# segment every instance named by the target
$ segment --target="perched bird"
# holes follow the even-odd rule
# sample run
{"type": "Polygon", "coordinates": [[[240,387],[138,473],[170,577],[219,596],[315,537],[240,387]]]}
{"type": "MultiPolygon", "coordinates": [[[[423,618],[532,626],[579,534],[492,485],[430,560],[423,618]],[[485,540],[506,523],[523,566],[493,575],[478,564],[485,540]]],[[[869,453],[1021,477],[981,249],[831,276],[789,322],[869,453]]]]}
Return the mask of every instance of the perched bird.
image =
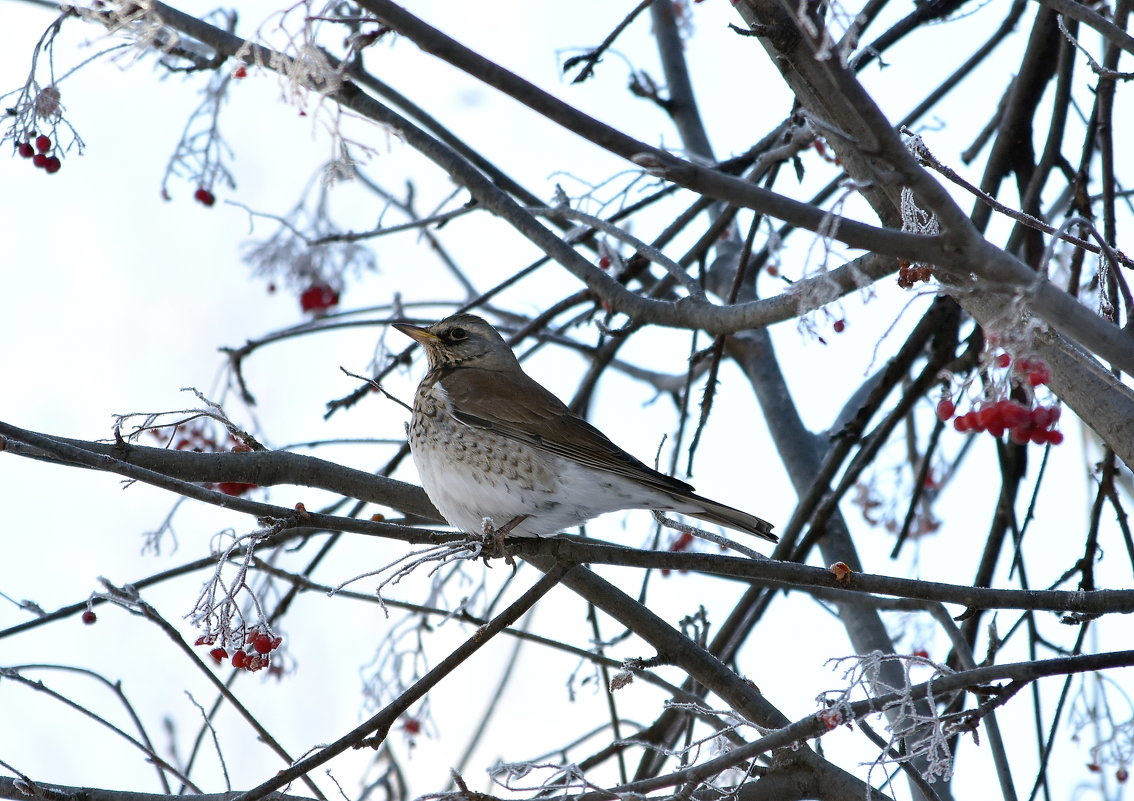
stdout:
{"type": "Polygon", "coordinates": [[[502,336],[481,317],[459,313],[425,328],[402,323],[393,326],[425,347],[430,369],[416,391],[411,422],[407,424],[409,444],[425,491],[448,522],[466,533],[484,534],[487,529],[516,536],[540,536],[558,533],[604,513],[630,508],[673,511],[777,541],[770,524],[758,517],[695,494],[691,485],[652,469],[617,446],[599,430],[569,410],[560,400],[526,374],[502,336]]]}

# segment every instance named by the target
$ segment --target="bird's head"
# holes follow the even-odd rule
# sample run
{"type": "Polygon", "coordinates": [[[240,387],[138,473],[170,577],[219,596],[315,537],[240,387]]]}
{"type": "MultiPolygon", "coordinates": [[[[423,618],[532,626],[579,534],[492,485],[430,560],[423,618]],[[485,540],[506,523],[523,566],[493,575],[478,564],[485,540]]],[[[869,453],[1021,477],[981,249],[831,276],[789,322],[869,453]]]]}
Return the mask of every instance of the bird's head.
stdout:
{"type": "Polygon", "coordinates": [[[496,329],[483,319],[472,314],[459,314],[444,319],[426,328],[407,324],[394,324],[395,328],[413,339],[424,347],[428,358],[430,369],[458,365],[491,370],[513,369],[519,365],[512,351],[496,329]]]}

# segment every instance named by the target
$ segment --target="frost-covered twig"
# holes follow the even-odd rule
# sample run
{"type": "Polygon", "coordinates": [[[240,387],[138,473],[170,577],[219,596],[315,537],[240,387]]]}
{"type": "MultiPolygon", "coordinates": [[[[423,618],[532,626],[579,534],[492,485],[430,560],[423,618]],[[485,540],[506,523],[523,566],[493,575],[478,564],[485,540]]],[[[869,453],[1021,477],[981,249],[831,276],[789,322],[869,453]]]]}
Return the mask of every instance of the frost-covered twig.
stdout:
{"type": "Polygon", "coordinates": [[[732,550],[754,559],[767,559],[767,557],[760,553],[748,548],[725,537],[691,525],[681,523],[666,516],[660,511],[652,510],[653,517],[661,526],[710,541],[724,549],[732,550]]]}
{"type": "Polygon", "coordinates": [[[375,591],[384,611],[388,618],[389,612],[382,598],[382,591],[385,587],[396,584],[423,565],[436,563],[427,575],[431,576],[443,566],[457,560],[477,559],[483,555],[486,542],[477,538],[469,538],[409,552],[389,563],[377,569],[359,574],[341,583],[332,589],[331,594],[361,579],[373,576],[384,576],[375,591]]]}
{"type": "Polygon", "coordinates": [[[828,664],[851,663],[843,675],[846,685],[839,690],[825,691],[816,699],[827,708],[819,715],[826,715],[831,722],[844,722],[854,719],[849,713],[852,694],[859,690],[868,698],[876,698],[885,694],[896,693],[898,698],[885,704],[886,711],[896,710],[885,726],[890,735],[887,746],[871,764],[871,768],[888,764],[922,763],[921,775],[930,785],[938,780],[950,781],[953,770],[953,758],[948,739],[961,729],[936,711],[948,698],[938,699],[933,689],[934,678],[954,675],[954,670],[921,656],[874,653],[831,659],[828,664]],[[925,683],[925,703],[919,703],[912,692],[914,684],[910,678],[910,669],[916,667],[932,667],[934,673],[925,683]],[[899,662],[904,683],[902,687],[888,687],[881,680],[883,662],[899,662]]]}
{"type": "Polygon", "coordinates": [[[195,627],[204,631],[198,641],[203,644],[220,643],[222,647],[235,651],[243,649],[247,643],[249,633],[253,631],[271,636],[271,630],[256,592],[249,586],[248,577],[254,558],[256,545],[283,529],[285,523],[278,522],[239,536],[232,535],[232,541],[218,556],[212,575],[206,580],[195,605],[186,616],[195,627]],[[234,575],[226,578],[226,567],[235,567],[234,575]],[[249,608],[245,609],[240,601],[242,593],[246,597],[249,608]],[[240,552],[239,561],[234,561],[236,551],[240,552]]]}

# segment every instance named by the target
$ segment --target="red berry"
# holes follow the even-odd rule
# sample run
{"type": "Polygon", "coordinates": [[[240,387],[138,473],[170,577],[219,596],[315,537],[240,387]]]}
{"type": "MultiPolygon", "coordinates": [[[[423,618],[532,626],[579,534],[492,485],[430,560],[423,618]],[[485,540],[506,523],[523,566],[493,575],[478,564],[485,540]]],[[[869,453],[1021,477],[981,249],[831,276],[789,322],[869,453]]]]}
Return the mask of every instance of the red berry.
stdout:
{"type": "Polygon", "coordinates": [[[670,546],[669,549],[672,552],[678,552],[688,550],[692,544],[694,539],[693,535],[683,531],[670,546]]]}
{"type": "Polygon", "coordinates": [[[215,643],[215,637],[212,635],[200,635],[195,642],[195,646],[207,645],[211,645],[215,643]]]}
{"type": "Polygon", "coordinates": [[[282,637],[277,636],[272,639],[271,646],[271,650],[275,650],[279,648],[282,643],[282,637]]]}
{"type": "Polygon", "coordinates": [[[34,149],[30,143],[25,142],[19,144],[17,147],[17,151],[18,155],[24,158],[32,158],[35,153],[34,149]]]}
{"type": "Polygon", "coordinates": [[[247,77],[247,71],[244,65],[240,65],[235,69],[233,73],[233,77],[237,79],[242,79],[247,77]]]}
{"type": "Polygon", "coordinates": [[[241,482],[221,482],[217,484],[217,489],[224,494],[232,496],[239,496],[259,486],[251,483],[241,482]]]}
{"type": "Polygon", "coordinates": [[[1006,353],[998,354],[994,360],[997,367],[1004,368],[1008,367],[1011,362],[1011,356],[1006,353]]]}
{"type": "Polygon", "coordinates": [[[55,156],[51,156],[46,159],[44,166],[45,173],[53,174],[59,171],[61,167],[61,160],[55,156]]]}
{"type": "Polygon", "coordinates": [[[207,207],[210,207],[214,205],[216,199],[213,193],[204,187],[199,187],[194,194],[194,198],[199,202],[207,207]]]}
{"type": "Polygon", "coordinates": [[[1016,401],[1008,399],[1005,399],[998,402],[999,415],[1005,427],[1010,428],[1018,426],[1023,424],[1029,420],[1030,412],[1024,405],[1016,401]]]}
{"type": "Polygon", "coordinates": [[[265,633],[261,633],[254,637],[252,644],[256,652],[260,654],[268,654],[272,649],[273,638],[269,635],[265,633]]]}
{"type": "Polygon", "coordinates": [[[840,333],[844,331],[846,326],[845,320],[840,319],[834,322],[832,326],[834,333],[840,333]]]}
{"type": "Polygon", "coordinates": [[[314,283],[300,295],[300,307],[304,312],[319,313],[338,304],[340,299],[338,292],[328,285],[320,283],[314,283]]]}
{"type": "Polygon", "coordinates": [[[1059,431],[1054,430],[1046,432],[1046,440],[1049,445],[1060,445],[1064,440],[1064,435],[1059,431]]]}
{"type": "Polygon", "coordinates": [[[913,656],[921,658],[928,658],[929,655],[926,649],[916,649],[912,654],[913,656]]]}
{"type": "Polygon", "coordinates": [[[228,656],[227,651],[220,646],[209,651],[209,654],[218,665],[228,656]]]}
{"type": "Polygon", "coordinates": [[[416,735],[420,733],[421,729],[421,722],[415,718],[407,718],[403,724],[403,728],[407,734],[416,735]]]}
{"type": "Polygon", "coordinates": [[[232,656],[231,663],[233,668],[242,669],[246,667],[248,660],[248,654],[241,650],[237,650],[232,656]]]}
{"type": "Polygon", "coordinates": [[[1038,386],[1043,385],[1049,382],[1051,378],[1051,374],[1050,369],[1046,363],[1041,360],[1035,359],[1022,359],[1017,362],[1017,371],[1025,375],[1030,386],[1038,386]]]}
{"type": "Polygon", "coordinates": [[[35,146],[38,151],[42,153],[45,153],[51,149],[51,139],[45,135],[39,135],[35,140],[35,146]]]}
{"type": "Polygon", "coordinates": [[[822,723],[827,730],[833,730],[843,723],[843,719],[841,713],[835,708],[830,708],[821,711],[816,715],[817,719],[822,723]]]}
{"type": "Polygon", "coordinates": [[[936,409],[936,414],[939,420],[946,421],[950,419],[954,416],[956,408],[952,400],[948,398],[943,398],[938,402],[936,409]]]}
{"type": "Polygon", "coordinates": [[[1128,780],[1129,776],[1128,771],[1126,767],[1120,767],[1116,772],[1115,777],[1118,783],[1124,783],[1128,780]]]}
{"type": "Polygon", "coordinates": [[[1033,426],[1040,429],[1048,427],[1058,419],[1058,415],[1054,413],[1054,407],[1047,407],[1039,406],[1030,411],[1030,421],[1033,426]]]}
{"type": "Polygon", "coordinates": [[[1101,766],[1097,763],[1088,763],[1087,767],[1089,771],[1094,772],[1101,772],[1101,766]]]}
{"type": "Polygon", "coordinates": [[[976,414],[976,423],[973,428],[979,431],[986,431],[990,424],[997,423],[1002,424],[998,409],[993,405],[988,405],[981,409],[976,414]]]}
{"type": "Polygon", "coordinates": [[[95,612],[89,609],[84,611],[81,617],[82,622],[87,625],[93,625],[97,620],[97,616],[95,612]]]}
{"type": "Polygon", "coordinates": [[[601,269],[606,270],[610,268],[611,264],[611,260],[609,256],[605,255],[602,255],[599,260],[598,265],[601,269]]]}
{"type": "Polygon", "coordinates": [[[47,162],[48,158],[45,154],[41,153],[37,153],[32,156],[32,162],[35,167],[41,168],[45,167],[47,162]]]}
{"type": "Polygon", "coordinates": [[[966,432],[972,429],[971,414],[965,414],[955,418],[953,423],[955,431],[962,432],[966,432]]]}
{"type": "Polygon", "coordinates": [[[1025,425],[1012,428],[1010,432],[1010,438],[1013,443],[1022,445],[1028,443],[1032,436],[1037,430],[1025,425]]]}

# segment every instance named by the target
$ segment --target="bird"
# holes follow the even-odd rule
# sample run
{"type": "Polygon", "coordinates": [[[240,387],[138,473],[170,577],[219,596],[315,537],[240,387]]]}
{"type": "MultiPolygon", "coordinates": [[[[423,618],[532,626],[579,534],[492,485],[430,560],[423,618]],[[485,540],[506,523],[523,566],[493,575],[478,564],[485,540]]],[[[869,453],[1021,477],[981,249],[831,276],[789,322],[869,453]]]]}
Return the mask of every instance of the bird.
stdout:
{"type": "Polygon", "coordinates": [[[466,533],[537,537],[553,535],[615,510],[642,509],[676,512],[777,542],[770,523],[756,516],[696,494],[691,485],[648,466],[618,446],[525,372],[501,334],[482,317],[462,312],[425,327],[399,322],[392,326],[424,347],[429,369],[415,392],[410,421],[406,425],[408,443],[424,489],[447,523],[466,533]]]}

